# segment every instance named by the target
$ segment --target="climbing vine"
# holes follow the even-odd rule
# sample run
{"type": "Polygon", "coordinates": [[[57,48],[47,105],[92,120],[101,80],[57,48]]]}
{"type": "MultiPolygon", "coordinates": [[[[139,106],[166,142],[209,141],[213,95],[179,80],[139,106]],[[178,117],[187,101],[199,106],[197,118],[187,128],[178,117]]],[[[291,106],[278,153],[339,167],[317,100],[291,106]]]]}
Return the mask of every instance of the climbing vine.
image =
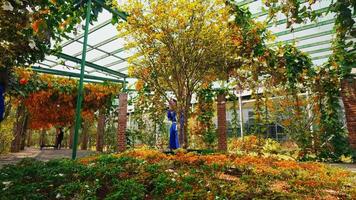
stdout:
{"type": "Polygon", "coordinates": [[[213,148],[217,138],[215,127],[213,120],[215,110],[214,107],[214,103],[216,99],[215,97],[216,95],[213,89],[211,83],[209,86],[198,91],[197,95],[197,99],[198,103],[196,104],[194,114],[192,115],[196,116],[196,118],[197,122],[193,128],[194,130],[192,131],[194,135],[198,136],[204,143],[209,148],[213,148]]]}
{"type": "MultiPolygon", "coordinates": [[[[354,17],[356,13],[356,1],[350,0],[337,0],[331,2],[327,13],[333,13],[335,18],[334,29],[335,33],[332,44],[333,53],[327,62],[317,68],[313,86],[311,87],[313,92],[320,96],[315,97],[319,100],[319,106],[321,114],[320,123],[320,130],[323,134],[321,138],[324,149],[320,156],[323,157],[335,158],[346,152],[348,146],[345,135],[345,131],[342,127],[339,113],[341,109],[338,96],[341,85],[341,80],[348,77],[351,71],[352,66],[356,60],[356,54],[355,50],[356,44],[353,39],[356,37],[356,30],[354,26],[355,22],[354,17]]],[[[314,21],[322,14],[311,6],[318,1],[309,1],[304,5],[305,1],[290,0],[284,1],[266,0],[265,5],[272,11],[268,13],[271,18],[276,18],[276,14],[279,12],[283,13],[287,18],[287,28],[296,23],[301,23],[308,19],[314,21]]]]}
{"type": "Polygon", "coordinates": [[[136,123],[135,127],[132,131],[136,131],[137,139],[143,143],[153,147],[164,149],[168,145],[166,144],[168,133],[166,127],[165,121],[166,115],[165,98],[163,97],[153,88],[146,84],[142,81],[137,81],[135,86],[137,93],[135,97],[131,101],[135,109],[133,114],[133,118],[136,123]]]}
{"type": "MultiPolygon", "coordinates": [[[[13,90],[9,91],[9,95],[17,99],[12,102],[19,105],[24,104],[30,116],[30,128],[35,129],[48,128],[54,126],[68,126],[72,124],[74,120],[75,110],[77,95],[77,84],[76,80],[68,78],[61,78],[50,75],[42,75],[26,69],[16,68],[12,76],[14,80],[13,90]]],[[[93,120],[95,112],[102,108],[110,108],[113,100],[119,92],[120,88],[120,85],[108,83],[102,84],[85,84],[84,89],[84,99],[82,115],[87,120],[93,120]]]]}

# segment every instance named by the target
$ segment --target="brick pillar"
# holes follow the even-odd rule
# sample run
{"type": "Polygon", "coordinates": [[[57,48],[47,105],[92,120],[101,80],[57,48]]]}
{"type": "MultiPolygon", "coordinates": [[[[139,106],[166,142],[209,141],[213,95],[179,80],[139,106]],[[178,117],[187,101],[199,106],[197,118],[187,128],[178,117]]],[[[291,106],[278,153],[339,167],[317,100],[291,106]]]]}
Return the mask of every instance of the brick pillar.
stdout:
{"type": "Polygon", "coordinates": [[[341,94],[344,105],[346,118],[346,121],[349,134],[349,141],[352,148],[356,149],[356,79],[350,79],[348,80],[343,80],[342,85],[342,89],[341,94]]]}
{"type": "Polygon", "coordinates": [[[217,108],[218,134],[218,149],[222,151],[227,151],[227,133],[226,128],[227,130],[226,119],[226,103],[225,94],[220,94],[217,99],[217,108]]]}
{"type": "Polygon", "coordinates": [[[118,130],[117,141],[118,139],[118,151],[121,152],[125,151],[126,147],[126,139],[125,135],[127,122],[127,103],[128,95],[125,93],[121,93],[119,96],[119,108],[118,130]]]}
{"type": "Polygon", "coordinates": [[[103,150],[103,145],[105,126],[105,111],[106,110],[103,109],[99,110],[98,124],[97,127],[96,144],[96,150],[102,152],[103,150]]]}

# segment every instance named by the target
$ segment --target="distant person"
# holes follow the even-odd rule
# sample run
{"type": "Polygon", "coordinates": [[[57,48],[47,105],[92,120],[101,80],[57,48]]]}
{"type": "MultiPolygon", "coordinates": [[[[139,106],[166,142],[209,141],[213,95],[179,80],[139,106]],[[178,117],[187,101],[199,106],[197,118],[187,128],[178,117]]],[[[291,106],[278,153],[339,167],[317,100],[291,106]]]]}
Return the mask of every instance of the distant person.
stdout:
{"type": "Polygon", "coordinates": [[[0,83],[0,122],[3,121],[4,117],[4,109],[5,111],[4,98],[5,87],[4,85],[0,83]]]}
{"type": "Polygon", "coordinates": [[[7,79],[8,79],[6,71],[0,71],[0,122],[3,121],[4,117],[5,107],[5,102],[4,97],[5,99],[4,95],[7,84],[7,79]]]}
{"type": "Polygon", "coordinates": [[[169,101],[169,108],[167,112],[167,116],[168,118],[172,123],[170,130],[169,144],[169,148],[172,150],[180,148],[179,147],[178,134],[177,125],[176,121],[177,121],[176,117],[176,113],[175,109],[176,105],[176,100],[173,100],[173,99],[169,101]]]}
{"type": "Polygon", "coordinates": [[[57,131],[56,143],[55,148],[57,149],[61,149],[62,144],[61,146],[61,144],[64,136],[64,132],[62,127],[58,128],[57,131]]]}

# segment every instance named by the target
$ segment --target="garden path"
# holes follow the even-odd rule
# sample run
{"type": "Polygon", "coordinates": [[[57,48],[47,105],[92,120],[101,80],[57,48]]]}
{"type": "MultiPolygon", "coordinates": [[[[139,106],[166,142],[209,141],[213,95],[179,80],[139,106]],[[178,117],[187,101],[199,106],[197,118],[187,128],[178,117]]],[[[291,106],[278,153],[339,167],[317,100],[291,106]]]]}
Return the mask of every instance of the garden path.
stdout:
{"type": "Polygon", "coordinates": [[[353,172],[356,173],[356,164],[344,164],[338,163],[334,163],[329,165],[342,168],[344,168],[353,172]]]}
{"type": "MultiPolygon", "coordinates": [[[[60,149],[62,150],[47,149],[39,150],[41,149],[37,148],[29,147],[31,148],[27,148],[23,151],[16,153],[11,153],[4,155],[0,155],[0,169],[3,165],[8,164],[14,164],[24,158],[33,158],[44,161],[61,158],[71,158],[72,150],[70,149],[60,149]]],[[[87,156],[96,152],[91,151],[81,150],[77,150],[77,156],[78,158],[87,156]]]]}

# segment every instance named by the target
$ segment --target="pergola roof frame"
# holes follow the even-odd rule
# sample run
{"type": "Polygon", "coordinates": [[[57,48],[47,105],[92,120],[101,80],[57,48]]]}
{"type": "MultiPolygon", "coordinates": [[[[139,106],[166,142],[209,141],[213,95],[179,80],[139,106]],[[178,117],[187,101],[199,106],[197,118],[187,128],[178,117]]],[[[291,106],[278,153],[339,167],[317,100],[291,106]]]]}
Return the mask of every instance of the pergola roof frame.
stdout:
{"type": "MultiPolygon", "coordinates": [[[[92,50],[96,50],[100,52],[104,53],[104,55],[94,58],[93,61],[98,61],[105,58],[111,56],[120,60],[116,61],[103,66],[86,61],[86,66],[90,67],[95,70],[87,71],[85,72],[89,74],[95,71],[101,73],[106,72],[112,76],[117,76],[117,78],[122,78],[126,79],[128,76],[118,71],[113,70],[108,67],[110,67],[123,62],[127,62],[127,58],[123,58],[119,56],[114,55],[125,50],[124,48],[110,52],[100,49],[99,47],[114,41],[119,37],[115,36],[106,40],[94,45],[86,44],[89,48],[86,53],[92,50]]],[[[126,21],[127,15],[126,13],[115,10],[107,6],[99,0],[93,0],[93,2],[101,6],[108,11],[114,15],[116,15],[120,18],[126,21]]],[[[62,53],[55,54],[57,57],[77,63],[81,63],[81,59],[75,57],[82,55],[84,51],[81,51],[74,54],[73,56],[62,53]]],[[[82,41],[80,41],[85,35],[85,33],[82,33],[73,38],[67,37],[68,41],[62,44],[62,48],[67,46],[75,42],[79,43],[84,45],[82,41]]],[[[88,33],[89,34],[99,30],[105,27],[110,24],[111,24],[111,20],[107,20],[102,23],[89,30],[88,33]]],[[[50,65],[43,63],[39,64],[47,66],[51,68],[63,64],[47,59],[46,60],[55,64],[48,66],[50,65]]],[[[60,70],[56,70],[56,75],[65,76],[69,74],[60,70]]],[[[116,80],[109,78],[103,77],[102,79],[109,81],[116,80]]],[[[126,82],[124,81],[121,80],[121,82],[126,82]]],[[[45,69],[44,67],[40,69],[45,69]]],[[[35,67],[32,68],[35,69],[35,67]]]]}
{"type": "MultiPolygon", "coordinates": [[[[79,73],[69,72],[64,72],[59,70],[51,69],[47,69],[35,66],[34,67],[33,65],[32,70],[39,73],[51,74],[54,75],[58,75],[62,76],[64,75],[70,77],[80,78],[80,74],[79,73]]],[[[95,80],[98,81],[108,81],[118,83],[124,83],[124,81],[122,80],[112,79],[106,78],[90,75],[84,74],[84,78],[89,79],[95,80]]]]}
{"type": "MultiPolygon", "coordinates": [[[[120,72],[115,71],[109,68],[98,65],[91,62],[89,62],[85,61],[85,65],[94,69],[96,69],[105,72],[112,73],[110,74],[114,75],[118,77],[125,78],[129,77],[127,75],[120,72]]],[[[58,56],[60,58],[71,61],[76,63],[80,63],[83,61],[80,59],[63,53],[59,53],[55,55],[58,56]]]]}
{"type": "MultiPolygon", "coordinates": [[[[126,62],[128,57],[124,58],[120,56],[115,55],[125,50],[124,48],[119,49],[109,52],[102,49],[100,47],[116,40],[119,39],[116,35],[112,37],[93,45],[88,45],[88,49],[87,52],[94,50],[104,53],[104,55],[100,55],[88,61],[91,62],[96,62],[104,59],[110,57],[119,59],[104,65],[100,65],[96,64],[96,67],[91,70],[86,70],[86,73],[89,74],[93,72],[96,72],[110,76],[115,75],[110,67],[115,66],[121,63],[126,62]],[[107,68],[108,70],[103,69],[107,68]]],[[[326,25],[334,24],[335,19],[332,18],[318,22],[305,25],[294,28],[293,31],[289,30],[282,31],[274,33],[277,37],[286,35],[326,25]]],[[[304,36],[286,40],[283,41],[283,43],[297,42],[323,36],[331,35],[335,32],[333,30],[326,31],[314,34],[309,34],[304,36]]],[[[122,20],[126,20],[128,15],[126,13],[115,10],[104,4],[102,0],[91,0],[95,3],[101,6],[106,10],[122,19],[122,20]]],[[[68,37],[69,40],[62,45],[64,47],[75,42],[82,44],[84,43],[80,41],[84,36],[84,32],[72,38],[68,37]]],[[[111,20],[105,20],[105,21],[96,26],[89,30],[89,33],[92,33],[101,29],[112,23],[111,20]]],[[[314,47],[328,44],[328,40],[324,40],[326,41],[309,44],[297,46],[299,49],[314,47]]],[[[282,19],[275,22],[270,22],[267,27],[271,27],[287,23],[286,22],[286,19],[282,19]]],[[[235,4],[242,6],[248,5],[257,1],[258,0],[244,0],[235,4]]],[[[252,15],[256,18],[269,14],[268,12],[263,10],[262,12],[256,13],[252,15]]],[[[314,11],[320,14],[328,12],[329,8],[328,7],[324,7],[314,11]]],[[[306,52],[312,54],[317,53],[326,52],[325,47],[323,51],[318,51],[316,50],[308,51],[306,52]]],[[[121,71],[127,70],[126,66],[117,70],[124,79],[126,75],[119,72],[121,71]]],[[[49,61],[55,63],[49,67],[52,68],[63,64],[53,61],[49,61]]],[[[72,57],[80,56],[84,52],[80,51],[72,55],[72,57]]],[[[311,59],[314,60],[322,58],[326,58],[326,56],[318,56],[311,59]]],[[[76,58],[76,62],[79,63],[81,59],[76,58]]],[[[301,0],[302,3],[308,2],[305,0],[301,0]]],[[[278,42],[270,44],[272,46],[278,43],[278,42]]],[[[43,63],[39,63],[47,66],[49,65],[43,63]]]]}

